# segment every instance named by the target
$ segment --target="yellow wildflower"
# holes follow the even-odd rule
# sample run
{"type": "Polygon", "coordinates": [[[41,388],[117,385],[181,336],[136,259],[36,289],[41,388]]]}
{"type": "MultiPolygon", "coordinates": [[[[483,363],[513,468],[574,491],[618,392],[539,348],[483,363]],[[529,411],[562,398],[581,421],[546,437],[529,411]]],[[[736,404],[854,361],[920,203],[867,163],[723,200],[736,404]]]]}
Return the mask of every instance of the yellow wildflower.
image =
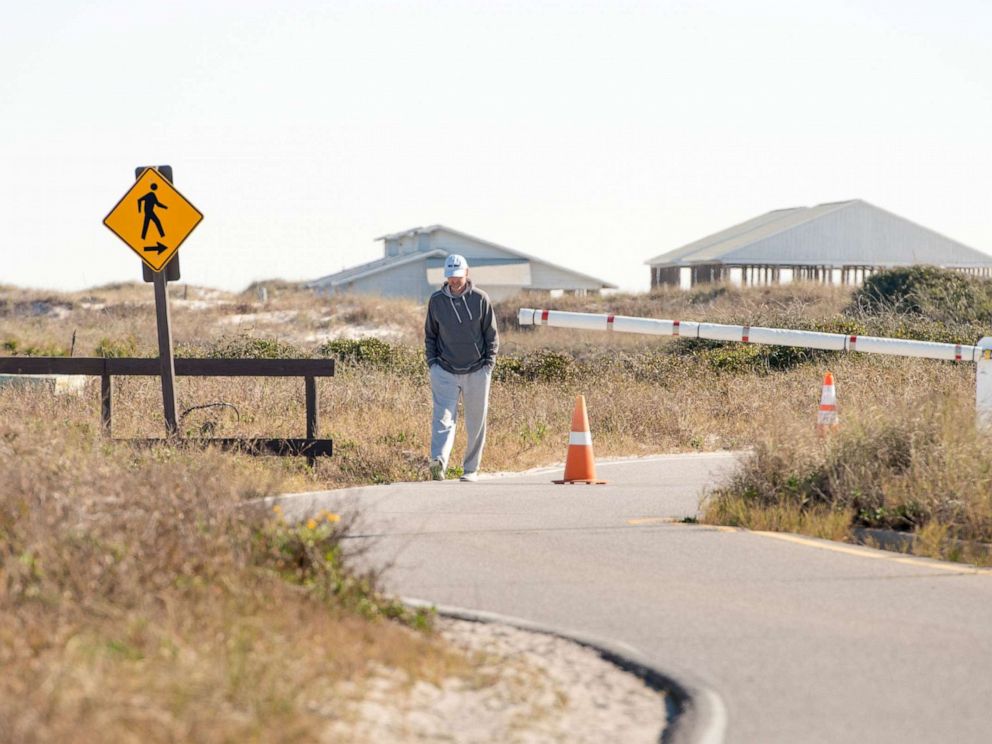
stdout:
{"type": "Polygon", "coordinates": [[[306,524],[306,525],[308,529],[313,530],[317,527],[317,523],[313,518],[309,518],[306,524]]]}

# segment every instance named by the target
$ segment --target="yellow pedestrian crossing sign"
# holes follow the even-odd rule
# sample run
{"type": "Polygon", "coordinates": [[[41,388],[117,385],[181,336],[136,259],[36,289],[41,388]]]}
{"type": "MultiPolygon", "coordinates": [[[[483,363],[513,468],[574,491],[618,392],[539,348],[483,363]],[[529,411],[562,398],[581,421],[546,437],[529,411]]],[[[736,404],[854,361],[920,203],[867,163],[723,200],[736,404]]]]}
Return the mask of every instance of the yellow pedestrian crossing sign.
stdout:
{"type": "Polygon", "coordinates": [[[135,183],[104,219],[103,223],[136,253],[155,272],[161,271],[177,251],[180,246],[203,218],[202,214],[154,168],[146,168],[135,183]]]}

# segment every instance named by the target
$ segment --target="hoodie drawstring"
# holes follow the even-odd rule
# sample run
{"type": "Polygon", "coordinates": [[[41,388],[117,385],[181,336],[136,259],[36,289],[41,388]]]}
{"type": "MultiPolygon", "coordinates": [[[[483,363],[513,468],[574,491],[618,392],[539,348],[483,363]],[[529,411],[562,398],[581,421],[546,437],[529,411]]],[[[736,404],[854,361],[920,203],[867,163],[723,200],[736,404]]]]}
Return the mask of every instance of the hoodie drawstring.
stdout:
{"type": "MultiPolygon", "coordinates": [[[[469,320],[473,320],[474,319],[471,313],[470,308],[464,295],[471,293],[471,287],[468,287],[464,293],[460,296],[463,306],[467,313],[469,320]]],[[[447,291],[444,294],[449,297],[449,301],[456,316],[460,324],[464,323],[453,300],[453,296],[447,291]]],[[[447,284],[445,284],[445,289],[447,290],[447,284]]]]}

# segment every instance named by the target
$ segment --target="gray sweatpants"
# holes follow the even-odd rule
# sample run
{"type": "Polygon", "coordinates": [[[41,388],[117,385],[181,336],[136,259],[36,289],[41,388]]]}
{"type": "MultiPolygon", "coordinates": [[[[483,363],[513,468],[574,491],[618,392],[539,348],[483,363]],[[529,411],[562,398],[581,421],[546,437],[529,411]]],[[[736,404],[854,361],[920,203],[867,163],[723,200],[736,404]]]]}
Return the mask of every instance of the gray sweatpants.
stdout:
{"type": "Polygon", "coordinates": [[[451,374],[435,363],[430,369],[433,406],[431,437],[431,459],[441,459],[446,470],[455,438],[458,400],[462,395],[467,435],[467,445],[462,470],[466,473],[478,472],[486,436],[486,425],[491,377],[491,371],[485,368],[466,374],[451,374]]]}

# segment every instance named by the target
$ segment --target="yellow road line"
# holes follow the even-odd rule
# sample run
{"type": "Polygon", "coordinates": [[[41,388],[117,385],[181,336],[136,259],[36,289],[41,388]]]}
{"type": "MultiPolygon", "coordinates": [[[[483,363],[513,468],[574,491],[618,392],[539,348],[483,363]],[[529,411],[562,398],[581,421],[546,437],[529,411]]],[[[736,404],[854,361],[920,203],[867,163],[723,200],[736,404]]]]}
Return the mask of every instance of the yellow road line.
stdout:
{"type": "MultiPolygon", "coordinates": [[[[823,550],[876,560],[883,560],[910,566],[940,570],[959,574],[992,575],[992,569],[985,569],[966,564],[960,564],[943,561],[913,557],[880,549],[846,545],[829,541],[810,538],[790,533],[749,530],[742,528],[720,525],[700,524],[695,526],[726,533],[742,532],[823,550]]],[[[681,524],[683,521],[670,517],[640,517],[626,520],[626,524],[632,526],[644,526],[666,524],[681,524]]]]}
{"type": "Polygon", "coordinates": [[[626,523],[632,526],[639,526],[663,524],[668,524],[677,522],[676,518],[668,517],[644,517],[640,518],[628,519],[626,523]]]}
{"type": "Polygon", "coordinates": [[[966,564],[954,564],[932,560],[916,558],[879,550],[849,546],[808,538],[793,534],[764,531],[751,531],[755,535],[771,538],[818,549],[841,553],[870,559],[883,560],[923,568],[933,569],[964,574],[971,574],[992,575],[992,570],[979,568],[966,564]]]}

